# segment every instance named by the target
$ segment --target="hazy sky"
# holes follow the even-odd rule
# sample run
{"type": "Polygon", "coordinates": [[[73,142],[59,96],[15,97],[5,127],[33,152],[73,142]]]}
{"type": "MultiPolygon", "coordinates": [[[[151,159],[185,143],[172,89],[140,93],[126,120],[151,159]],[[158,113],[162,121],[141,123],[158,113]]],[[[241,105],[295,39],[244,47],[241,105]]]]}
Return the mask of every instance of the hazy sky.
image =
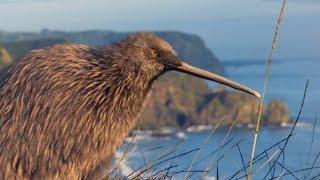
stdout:
{"type": "MultiPolygon", "coordinates": [[[[44,28],[64,30],[106,29],[120,31],[157,30],[176,30],[198,34],[204,39],[209,48],[213,50],[217,56],[223,59],[244,58],[264,58],[271,44],[271,38],[273,33],[275,18],[278,13],[281,4],[280,0],[0,0],[0,29],[11,31],[38,31],[44,28]]],[[[278,49],[276,55],[283,58],[290,57],[320,57],[320,0],[288,0],[289,2],[284,20],[278,49]]]]}

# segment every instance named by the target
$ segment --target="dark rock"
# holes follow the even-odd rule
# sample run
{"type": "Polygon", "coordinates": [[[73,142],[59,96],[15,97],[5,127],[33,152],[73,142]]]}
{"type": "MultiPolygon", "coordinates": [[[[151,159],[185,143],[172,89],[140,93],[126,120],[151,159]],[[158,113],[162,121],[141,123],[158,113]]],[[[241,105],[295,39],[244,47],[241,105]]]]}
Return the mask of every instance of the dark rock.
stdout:
{"type": "Polygon", "coordinates": [[[270,102],[267,107],[266,112],[264,116],[265,122],[267,124],[278,125],[282,123],[282,122],[289,123],[290,121],[290,117],[288,109],[285,105],[285,104],[279,101],[275,100],[271,102],[270,102]]]}

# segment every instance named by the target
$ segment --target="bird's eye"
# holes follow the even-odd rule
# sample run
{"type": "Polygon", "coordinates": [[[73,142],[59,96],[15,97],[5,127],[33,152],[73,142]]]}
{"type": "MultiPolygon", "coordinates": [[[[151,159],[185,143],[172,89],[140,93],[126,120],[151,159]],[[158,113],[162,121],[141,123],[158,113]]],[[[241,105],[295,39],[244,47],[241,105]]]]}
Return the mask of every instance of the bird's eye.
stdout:
{"type": "Polygon", "coordinates": [[[156,50],[152,49],[151,48],[150,53],[151,57],[153,58],[157,58],[158,56],[158,52],[156,50]]]}

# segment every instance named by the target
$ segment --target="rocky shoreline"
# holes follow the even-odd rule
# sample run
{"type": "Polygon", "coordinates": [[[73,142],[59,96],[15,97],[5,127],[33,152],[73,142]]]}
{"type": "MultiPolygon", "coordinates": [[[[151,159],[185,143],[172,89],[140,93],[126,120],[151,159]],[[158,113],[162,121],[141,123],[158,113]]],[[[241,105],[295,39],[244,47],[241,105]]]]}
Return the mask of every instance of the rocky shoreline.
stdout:
{"type": "MultiPolygon", "coordinates": [[[[159,129],[163,127],[172,127],[178,129],[185,129],[191,126],[215,126],[222,118],[221,126],[225,126],[232,125],[235,121],[235,126],[240,127],[252,127],[256,122],[258,116],[259,106],[259,100],[252,96],[235,91],[230,91],[227,89],[221,88],[212,89],[208,87],[207,83],[203,80],[186,75],[174,73],[171,73],[160,79],[141,118],[141,129],[159,129]]],[[[285,123],[291,123],[290,114],[286,105],[280,101],[275,100],[263,106],[262,119],[263,124],[266,125],[280,126],[285,123]]]]}
{"type": "MultiPolygon", "coordinates": [[[[142,140],[148,138],[170,138],[174,137],[180,139],[186,139],[188,133],[193,133],[210,132],[216,128],[215,126],[207,125],[199,125],[195,126],[190,126],[184,129],[180,129],[169,127],[163,127],[158,129],[150,130],[133,130],[125,140],[125,142],[130,143],[131,143],[137,140],[142,140]]],[[[231,128],[234,129],[239,129],[254,130],[256,126],[256,124],[251,123],[249,124],[243,125],[239,124],[231,128]]],[[[281,123],[277,125],[265,125],[265,127],[278,128],[290,128],[295,124],[291,123],[281,123]]],[[[305,123],[298,123],[297,126],[298,127],[308,126],[305,123]]],[[[231,127],[229,126],[219,126],[221,127],[217,127],[217,129],[224,128],[228,129],[231,127]]]]}

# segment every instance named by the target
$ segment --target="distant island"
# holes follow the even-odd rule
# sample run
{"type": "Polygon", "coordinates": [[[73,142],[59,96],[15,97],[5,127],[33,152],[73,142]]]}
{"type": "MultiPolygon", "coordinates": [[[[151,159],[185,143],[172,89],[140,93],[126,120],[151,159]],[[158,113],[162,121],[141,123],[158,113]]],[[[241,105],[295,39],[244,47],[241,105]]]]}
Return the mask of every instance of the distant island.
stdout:
{"type": "MultiPolygon", "coordinates": [[[[229,91],[220,87],[216,89],[210,89],[205,81],[188,75],[171,72],[159,79],[158,85],[155,89],[145,111],[142,115],[140,129],[158,129],[164,127],[171,127],[181,129],[194,126],[204,125],[213,126],[223,117],[222,125],[231,125],[236,119],[236,126],[248,126],[256,123],[259,105],[259,100],[248,95],[233,91],[229,91]]],[[[62,43],[81,43],[99,47],[105,46],[110,43],[126,37],[130,33],[121,33],[110,31],[92,31],[70,32],[44,30],[38,33],[17,32],[13,33],[4,31],[0,31],[0,67],[8,63],[13,59],[15,60],[24,55],[31,50],[62,43]]],[[[177,32],[155,32],[156,34],[170,42],[178,52],[180,56],[186,60],[191,64],[221,74],[226,74],[225,69],[222,64],[210,50],[205,45],[201,38],[196,35],[177,32]]],[[[263,107],[263,123],[269,125],[279,125],[285,123],[290,123],[290,115],[288,109],[284,103],[279,101],[273,101],[263,107]]]]}

